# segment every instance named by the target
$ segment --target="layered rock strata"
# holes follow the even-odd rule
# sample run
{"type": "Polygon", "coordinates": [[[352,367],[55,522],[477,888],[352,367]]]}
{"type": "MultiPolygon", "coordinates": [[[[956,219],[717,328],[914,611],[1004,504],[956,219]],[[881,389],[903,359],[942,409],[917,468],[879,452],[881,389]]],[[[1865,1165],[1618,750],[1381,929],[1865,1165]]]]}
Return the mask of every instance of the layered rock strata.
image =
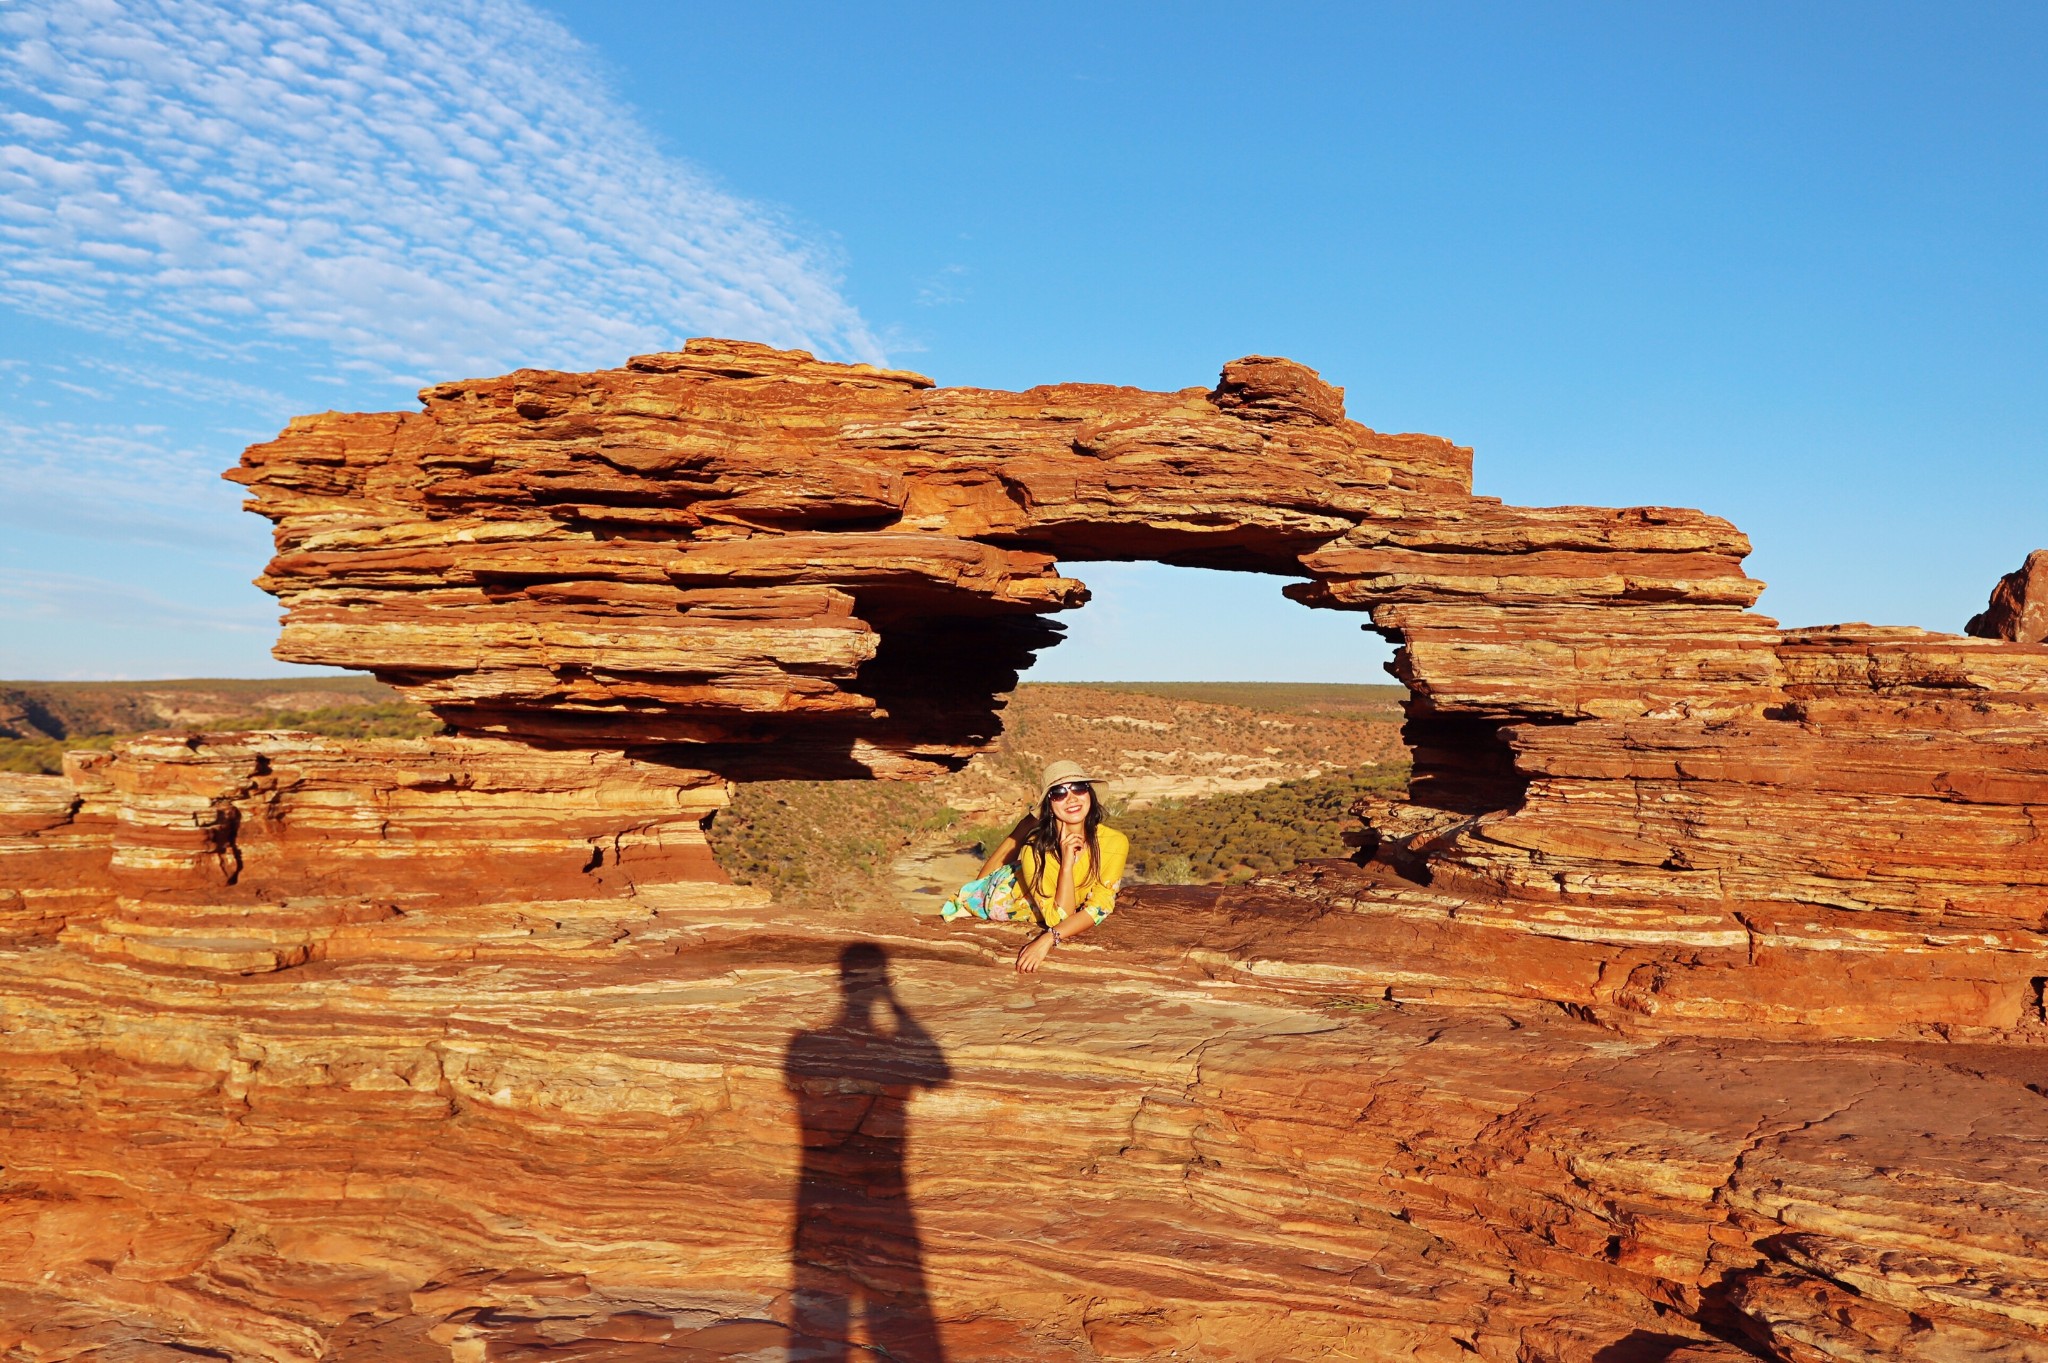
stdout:
{"type": "MultiPolygon", "coordinates": [[[[1563,961],[1590,944],[1565,985],[1554,967],[1532,970],[1550,996],[1618,1025],[1747,1031],[1760,1027],[1839,1035],[2043,1039],[2042,977],[2048,972],[2048,845],[2041,836],[2048,799],[2048,648],[1995,645],[1915,630],[1850,626],[1783,633],[1769,655],[1780,682],[1756,706],[1704,718],[1683,708],[1633,717],[1502,725],[1503,769],[1524,786],[1511,808],[1473,813],[1380,805],[1360,811],[1382,830],[1379,859],[1426,884],[1439,913],[1523,935],[1523,943],[1466,957],[1563,961]]],[[[1323,874],[1314,892],[1359,898],[1342,875],[1323,874]]]]}
{"type": "Polygon", "coordinates": [[[1971,618],[1965,626],[1965,633],[1973,636],[2017,642],[2036,643],[2048,642],[2048,550],[2037,550],[2029,554],[2020,568],[2002,577],[1994,588],[1986,610],[1971,618]]]}
{"type": "Polygon", "coordinates": [[[361,744],[270,732],[150,739],[0,786],[0,1348],[21,1359],[521,1360],[842,1357],[850,1340],[905,1358],[1396,1358],[1598,1363],[1650,1360],[2048,1359],[2041,1105],[2048,645],[1859,626],[1786,632],[1756,613],[1741,534],[1696,511],[1510,507],[1471,494],[1468,451],[1347,421],[1339,392],[1288,360],[1235,361],[1215,387],[1165,394],[1081,384],[997,394],[732,342],[704,342],[595,375],[524,373],[428,389],[423,413],[304,417],[236,471],[279,534],[266,582],[288,606],[281,657],[367,669],[432,706],[447,735],[361,744]],[[1055,565],[1107,556],[1272,572],[1309,604],[1359,611],[1397,643],[1416,775],[1406,800],[1368,807],[1372,853],[1229,893],[1148,891],[1036,978],[1011,974],[1003,930],[915,932],[878,910],[796,917],[721,879],[702,834],[734,776],[929,775],[985,745],[1015,673],[1086,591],[1055,565]]]}
{"type": "Polygon", "coordinates": [[[19,888],[0,900],[0,930],[21,940],[57,939],[69,950],[232,975],[281,969],[336,955],[423,959],[468,957],[482,940],[548,950],[620,938],[623,918],[642,919],[679,904],[745,901],[712,859],[704,828],[726,799],[726,784],[712,775],[594,751],[551,751],[488,739],[334,740],[307,734],[256,732],[142,738],[109,753],[70,753],[65,777],[19,777],[0,783],[0,864],[19,888]]]}
{"type": "Polygon", "coordinates": [[[885,917],[684,911],[665,934],[540,958],[484,941],[471,961],[320,961],[236,981],[67,952],[0,959],[9,1114],[0,1335],[20,1358],[66,1358],[91,1341],[135,1348],[121,1357],[369,1360],[830,1357],[849,1334],[907,1358],[983,1359],[1600,1359],[2034,1359],[2048,1346],[2040,1066],[1996,1048],[1635,1038],[1524,1010],[1367,1002],[1318,982],[1261,983],[1259,941],[1293,954],[1334,933],[1316,905],[1283,896],[1141,891],[1101,935],[1035,979],[1008,970],[1009,938],[975,929],[907,934],[885,917]],[[865,982],[842,968],[850,946],[872,963],[865,982]]]}
{"type": "Polygon", "coordinates": [[[691,764],[740,775],[914,774],[957,765],[995,735],[997,701],[1037,650],[1058,636],[1040,617],[1085,601],[1082,585],[1055,572],[1056,557],[1129,557],[1297,574],[1297,556],[1377,514],[1388,497],[1463,496],[1470,453],[1438,438],[1380,435],[1343,418],[1341,395],[1297,364],[1255,357],[1231,365],[1214,391],[1158,392],[1070,383],[1015,393],[937,388],[920,375],[828,364],[750,344],[697,341],[680,353],[638,357],[624,369],[585,375],[531,372],[428,389],[423,413],[302,418],[231,473],[277,527],[278,554],[262,581],[287,606],[279,657],[368,670],[427,704],[459,730],[593,746],[685,745],[691,764]]]}

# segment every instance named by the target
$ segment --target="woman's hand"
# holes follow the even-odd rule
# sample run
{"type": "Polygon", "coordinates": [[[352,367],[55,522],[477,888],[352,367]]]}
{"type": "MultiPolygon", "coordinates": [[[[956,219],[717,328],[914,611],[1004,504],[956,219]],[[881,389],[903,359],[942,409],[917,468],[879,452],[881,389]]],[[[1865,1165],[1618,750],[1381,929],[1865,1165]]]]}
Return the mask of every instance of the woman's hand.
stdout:
{"type": "Polygon", "coordinates": [[[1025,944],[1017,954],[1016,969],[1019,973],[1034,973],[1046,958],[1058,944],[1059,939],[1053,931],[1047,930],[1025,944]]]}
{"type": "Polygon", "coordinates": [[[1085,831],[1082,827],[1062,825],[1059,832],[1061,862],[1071,864],[1086,847],[1085,831]]]}

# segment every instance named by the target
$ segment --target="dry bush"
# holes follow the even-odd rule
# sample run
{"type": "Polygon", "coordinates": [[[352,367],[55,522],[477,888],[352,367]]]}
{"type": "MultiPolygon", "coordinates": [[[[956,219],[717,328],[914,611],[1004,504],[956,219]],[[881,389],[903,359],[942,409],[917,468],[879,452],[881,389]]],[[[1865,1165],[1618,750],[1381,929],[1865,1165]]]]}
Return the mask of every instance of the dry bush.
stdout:
{"type": "Polygon", "coordinates": [[[1342,856],[1349,852],[1343,835],[1357,825],[1348,808],[1361,795],[1391,793],[1406,788],[1405,768],[1369,767],[1277,784],[1258,790],[1160,804],[1123,813],[1116,825],[1133,841],[1129,875],[1135,880],[1167,884],[1238,883],[1283,870],[1308,859],[1342,856]]]}

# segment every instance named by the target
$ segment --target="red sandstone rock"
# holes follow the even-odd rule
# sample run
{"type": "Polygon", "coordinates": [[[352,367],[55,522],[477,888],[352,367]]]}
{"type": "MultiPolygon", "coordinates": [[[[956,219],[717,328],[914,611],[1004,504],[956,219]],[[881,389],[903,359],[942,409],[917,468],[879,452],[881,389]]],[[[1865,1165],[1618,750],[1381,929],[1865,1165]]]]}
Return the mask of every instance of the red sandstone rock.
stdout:
{"type": "Polygon", "coordinates": [[[1286,989],[1214,972],[1274,929],[1323,930],[1302,900],[1143,892],[1054,975],[1024,981],[1007,970],[1008,939],[979,929],[909,937],[882,919],[687,912],[688,933],[561,953],[441,964],[331,960],[238,981],[55,950],[1,959],[10,1121],[0,1235],[8,1328],[39,1344],[115,1331],[257,1358],[531,1357],[544,1341],[633,1344],[605,1357],[739,1356],[822,1328],[790,1294],[795,1177],[807,1134],[784,1072],[786,1048],[842,1010],[837,955],[848,940],[882,947],[896,1000],[945,1065],[870,1126],[901,1065],[882,1032],[846,1055],[839,1135],[862,1178],[904,1178],[914,1220],[893,1225],[870,1202],[814,1202],[806,1234],[822,1281],[900,1292],[917,1262],[952,1359],[1384,1357],[1589,1360],[1658,1341],[1732,1359],[1695,1321],[1780,1358],[2023,1358],[2041,1342],[2045,1172],[2030,1123],[2040,1065],[1987,1048],[1620,1037],[1554,1013],[1362,1000],[1334,979],[1286,989]]]}
{"type": "Polygon", "coordinates": [[[1971,619],[1965,626],[1965,633],[1973,636],[2027,643],[2048,643],[2048,550],[2036,550],[2028,555],[2021,568],[2004,576],[1994,588],[1987,609],[1971,619]]]}
{"type": "Polygon", "coordinates": [[[278,525],[278,555],[263,581],[288,607],[279,657],[367,668],[418,697],[461,730],[593,745],[688,744],[687,762],[723,771],[908,774],[964,759],[995,735],[995,699],[1055,633],[1034,617],[1085,601],[1081,585],[1054,574],[1055,556],[1141,558],[1300,573],[1297,557],[1404,498],[1464,494],[1470,453],[1431,437],[1382,436],[1342,417],[1341,395],[1292,361],[1254,358],[1231,366],[1217,392],[1155,393],[1079,383],[1012,393],[935,388],[926,380],[728,342],[701,342],[597,375],[521,374],[427,390],[423,415],[303,417],[275,442],[250,449],[235,477],[278,525]],[[919,661],[937,647],[949,657],[943,678],[919,661]]]}
{"type": "MultiPolygon", "coordinates": [[[[23,904],[56,924],[70,948],[157,964],[233,973],[272,970],[336,956],[471,957],[481,934],[502,945],[548,952],[622,936],[621,918],[644,918],[669,904],[750,898],[728,886],[711,856],[702,827],[725,800],[724,784],[707,775],[595,752],[553,752],[485,739],[333,740],[289,732],[139,738],[91,759],[91,788],[104,802],[93,864],[76,819],[58,824],[54,800],[40,827],[0,839],[0,864],[10,857],[41,878],[23,904]],[[60,856],[48,848],[53,833],[69,840],[60,856]]],[[[0,809],[49,790],[51,778],[0,778],[0,809]]]]}
{"type": "Polygon", "coordinates": [[[266,583],[288,606],[280,657],[369,669],[434,706],[455,734],[365,745],[272,733],[143,740],[49,778],[0,779],[0,1349],[25,1358],[628,1359],[830,1354],[850,1331],[830,1300],[869,1307],[864,1340],[909,1357],[1055,1359],[1471,1358],[1516,1362],[2048,1359],[2048,1164],[2034,1135],[2042,1084],[2048,646],[1861,626],[1789,631],[1756,614],[1739,532],[1696,511],[1510,507],[1470,495],[1469,452],[1427,436],[1382,436],[1344,418],[1341,392],[1289,360],[1237,360],[1214,389],[1163,393],[1074,384],[1001,394],[724,341],[591,375],[522,373],[426,390],[424,413],[303,417],[235,472],[279,531],[266,583]],[[994,734],[1000,693],[1085,591],[1057,562],[1149,557],[1285,574],[1308,603],[1362,611],[1397,644],[1416,773],[1406,801],[1372,803],[1374,863],[1321,863],[1227,894],[1146,890],[1038,977],[1009,973],[1004,929],[918,933],[877,913],[794,917],[721,882],[701,835],[730,775],[919,775],[960,761],[994,734]],[[890,1008],[842,982],[841,948],[880,943],[893,958],[890,1008]]]}
{"type": "Polygon", "coordinates": [[[76,752],[66,757],[66,776],[0,775],[0,943],[54,936],[72,916],[96,915],[112,902],[113,891],[109,860],[114,811],[102,773],[107,755],[76,752]]]}

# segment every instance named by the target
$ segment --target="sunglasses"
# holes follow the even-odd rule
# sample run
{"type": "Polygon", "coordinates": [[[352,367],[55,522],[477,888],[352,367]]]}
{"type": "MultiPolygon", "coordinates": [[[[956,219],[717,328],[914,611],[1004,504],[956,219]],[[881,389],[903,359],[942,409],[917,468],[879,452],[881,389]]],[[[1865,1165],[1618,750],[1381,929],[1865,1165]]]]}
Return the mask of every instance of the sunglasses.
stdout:
{"type": "Polygon", "coordinates": [[[1085,782],[1058,783],[1047,790],[1047,798],[1056,801],[1061,800],[1073,794],[1082,793],[1089,793],[1091,789],[1090,784],[1085,782]]]}

